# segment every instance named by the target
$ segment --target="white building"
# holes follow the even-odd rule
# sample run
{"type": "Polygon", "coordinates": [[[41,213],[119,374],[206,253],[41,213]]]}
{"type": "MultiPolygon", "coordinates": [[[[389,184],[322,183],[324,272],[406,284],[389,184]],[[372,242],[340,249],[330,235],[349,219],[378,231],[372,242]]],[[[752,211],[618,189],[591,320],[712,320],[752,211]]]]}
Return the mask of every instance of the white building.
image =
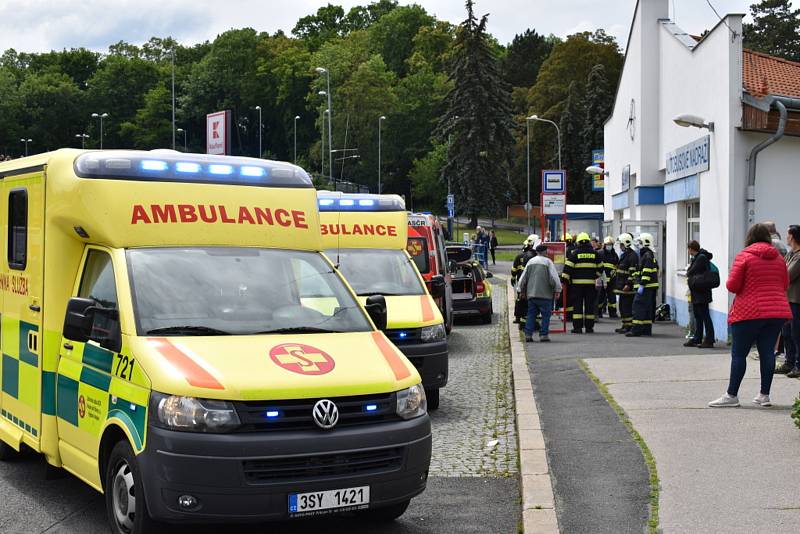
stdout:
{"type": "Polygon", "coordinates": [[[686,243],[694,238],[713,254],[723,282],[714,292],[712,315],[718,340],[727,340],[727,315],[731,299],[723,285],[736,253],[743,248],[746,230],[752,222],[775,221],[782,237],[789,224],[800,224],[800,195],[797,188],[800,166],[800,64],[742,49],[742,14],[728,15],[702,38],[689,36],[668,19],[668,0],[639,0],[636,6],[613,112],[604,129],[606,184],[604,206],[608,233],[649,231],[656,236],[663,290],[661,298],[670,304],[680,324],[688,324],[687,289],[684,270],[687,263],[686,243]],[[753,147],[774,136],[780,124],[780,105],[787,109],[784,135],[758,155],[754,188],[748,188],[748,165],[753,147]],[[688,114],[707,123],[705,128],[679,126],[673,119],[688,114]],[[748,203],[748,192],[756,201],[748,203]]]}

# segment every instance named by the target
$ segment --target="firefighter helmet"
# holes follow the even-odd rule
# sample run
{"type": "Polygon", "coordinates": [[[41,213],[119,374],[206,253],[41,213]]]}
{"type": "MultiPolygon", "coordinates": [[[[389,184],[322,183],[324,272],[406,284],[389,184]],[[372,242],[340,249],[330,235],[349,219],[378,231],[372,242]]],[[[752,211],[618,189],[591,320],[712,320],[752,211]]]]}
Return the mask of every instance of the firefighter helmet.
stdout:
{"type": "Polygon", "coordinates": [[[568,242],[573,241],[573,238],[571,234],[569,233],[565,233],[564,236],[564,241],[568,242]]]}
{"type": "Polygon", "coordinates": [[[578,243],[589,242],[591,239],[587,232],[582,232],[577,236],[576,241],[578,243]]]}
{"type": "Polygon", "coordinates": [[[638,238],[638,242],[639,240],[643,246],[647,247],[651,247],[653,243],[653,236],[649,233],[644,232],[646,233],[641,233],[638,238]]]}
{"type": "Polygon", "coordinates": [[[604,244],[609,245],[613,245],[614,243],[614,239],[612,236],[608,236],[603,240],[604,244]]]}
{"type": "Polygon", "coordinates": [[[623,233],[618,237],[618,241],[622,244],[622,246],[626,248],[630,248],[633,244],[633,237],[631,234],[627,233],[623,233]]]}

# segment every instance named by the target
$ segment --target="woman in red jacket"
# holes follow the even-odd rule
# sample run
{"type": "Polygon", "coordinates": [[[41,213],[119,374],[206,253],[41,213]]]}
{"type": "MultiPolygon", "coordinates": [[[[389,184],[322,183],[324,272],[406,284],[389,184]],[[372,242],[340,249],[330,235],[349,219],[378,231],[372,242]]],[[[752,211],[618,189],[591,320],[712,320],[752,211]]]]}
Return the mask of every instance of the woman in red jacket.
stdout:
{"type": "Polygon", "coordinates": [[[710,407],[739,407],[738,391],[746,371],[746,358],[752,346],[756,344],[760,357],[761,390],[759,395],[752,401],[761,406],[771,406],[769,395],[775,367],[774,347],[782,326],[791,315],[786,293],[789,284],[788,273],[784,260],[772,244],[770,232],[764,224],[756,224],[747,232],[747,247],[736,256],[727,281],[727,288],[735,297],[728,319],[732,335],[731,368],[729,385],[725,395],[709,403],[710,407]]]}

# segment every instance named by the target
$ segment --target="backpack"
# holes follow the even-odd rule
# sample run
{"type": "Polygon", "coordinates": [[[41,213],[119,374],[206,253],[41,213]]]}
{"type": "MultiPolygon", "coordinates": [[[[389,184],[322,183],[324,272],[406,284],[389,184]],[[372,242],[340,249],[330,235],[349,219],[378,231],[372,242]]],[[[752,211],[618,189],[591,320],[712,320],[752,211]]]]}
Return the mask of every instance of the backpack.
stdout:
{"type": "Polygon", "coordinates": [[[710,290],[718,287],[721,285],[721,281],[718,267],[711,261],[709,261],[709,268],[707,271],[691,277],[690,284],[690,288],[696,290],[710,290]]]}

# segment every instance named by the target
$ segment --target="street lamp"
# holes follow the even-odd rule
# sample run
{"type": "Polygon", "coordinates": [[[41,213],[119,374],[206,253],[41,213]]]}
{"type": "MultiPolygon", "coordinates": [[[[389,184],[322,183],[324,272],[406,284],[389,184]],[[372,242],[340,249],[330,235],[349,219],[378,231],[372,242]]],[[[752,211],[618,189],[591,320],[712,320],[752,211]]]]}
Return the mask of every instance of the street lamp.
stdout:
{"type": "Polygon", "coordinates": [[[380,116],[378,120],[378,194],[381,194],[382,190],[381,177],[381,128],[382,122],[387,118],[384,116],[380,116]]]}
{"type": "Polygon", "coordinates": [[[693,127],[709,129],[710,133],[714,131],[714,122],[706,122],[704,118],[695,115],[687,114],[681,114],[673,119],[674,123],[682,127],[693,127]]]}
{"type": "Polygon", "coordinates": [[[104,138],[103,129],[103,123],[104,119],[110,115],[105,112],[101,114],[96,113],[92,113],[91,118],[99,118],[100,124],[100,149],[103,150],[103,142],[104,138]]]}
{"type": "Polygon", "coordinates": [[[82,149],[85,149],[85,140],[90,137],[89,135],[85,133],[80,133],[82,134],[75,134],[75,137],[81,139],[81,145],[82,149]]]}
{"type": "Polygon", "coordinates": [[[534,114],[527,118],[528,119],[551,124],[555,127],[557,132],[558,148],[558,152],[559,170],[562,170],[561,147],[561,141],[560,130],[557,124],[550,120],[541,118],[534,114]]]}
{"type": "Polygon", "coordinates": [[[297,162],[297,122],[300,118],[301,117],[297,114],[294,118],[293,124],[294,144],[294,163],[296,166],[297,162]]]}
{"type": "MultiPolygon", "coordinates": [[[[325,94],[327,97],[328,123],[328,142],[329,152],[332,148],[332,104],[330,82],[330,73],[328,69],[322,67],[318,67],[314,70],[319,74],[325,74],[327,83],[325,94]]],[[[333,179],[333,172],[332,153],[329,153],[329,173],[333,179]]]]}
{"type": "Polygon", "coordinates": [[[177,127],[176,132],[183,133],[184,135],[184,153],[188,152],[188,147],[187,140],[188,134],[186,130],[182,128],[178,128],[177,127]]]}
{"type": "Polygon", "coordinates": [[[592,175],[601,175],[608,176],[610,173],[602,168],[603,167],[595,166],[593,165],[586,168],[586,172],[592,175]]]}
{"type": "Polygon", "coordinates": [[[24,143],[24,148],[25,156],[28,156],[28,143],[32,143],[32,139],[28,138],[21,138],[20,141],[24,143]]]}
{"type": "Polygon", "coordinates": [[[527,220],[528,236],[532,233],[530,218],[531,205],[530,198],[530,126],[531,120],[535,120],[536,116],[534,115],[526,118],[526,153],[527,183],[527,188],[525,210],[526,210],[527,220]]]}
{"type": "Polygon", "coordinates": [[[176,148],[176,121],[175,98],[175,50],[174,45],[171,51],[171,84],[172,130],[172,149],[175,150],[176,148]]]}
{"type": "Polygon", "coordinates": [[[325,118],[328,113],[328,109],[322,110],[321,131],[321,173],[320,171],[321,176],[324,176],[324,171],[325,157],[324,159],[325,151],[325,118]]]}
{"type": "Polygon", "coordinates": [[[254,107],[258,111],[259,121],[259,131],[258,129],[259,137],[259,147],[258,158],[262,158],[262,109],[260,105],[254,107]]]}

